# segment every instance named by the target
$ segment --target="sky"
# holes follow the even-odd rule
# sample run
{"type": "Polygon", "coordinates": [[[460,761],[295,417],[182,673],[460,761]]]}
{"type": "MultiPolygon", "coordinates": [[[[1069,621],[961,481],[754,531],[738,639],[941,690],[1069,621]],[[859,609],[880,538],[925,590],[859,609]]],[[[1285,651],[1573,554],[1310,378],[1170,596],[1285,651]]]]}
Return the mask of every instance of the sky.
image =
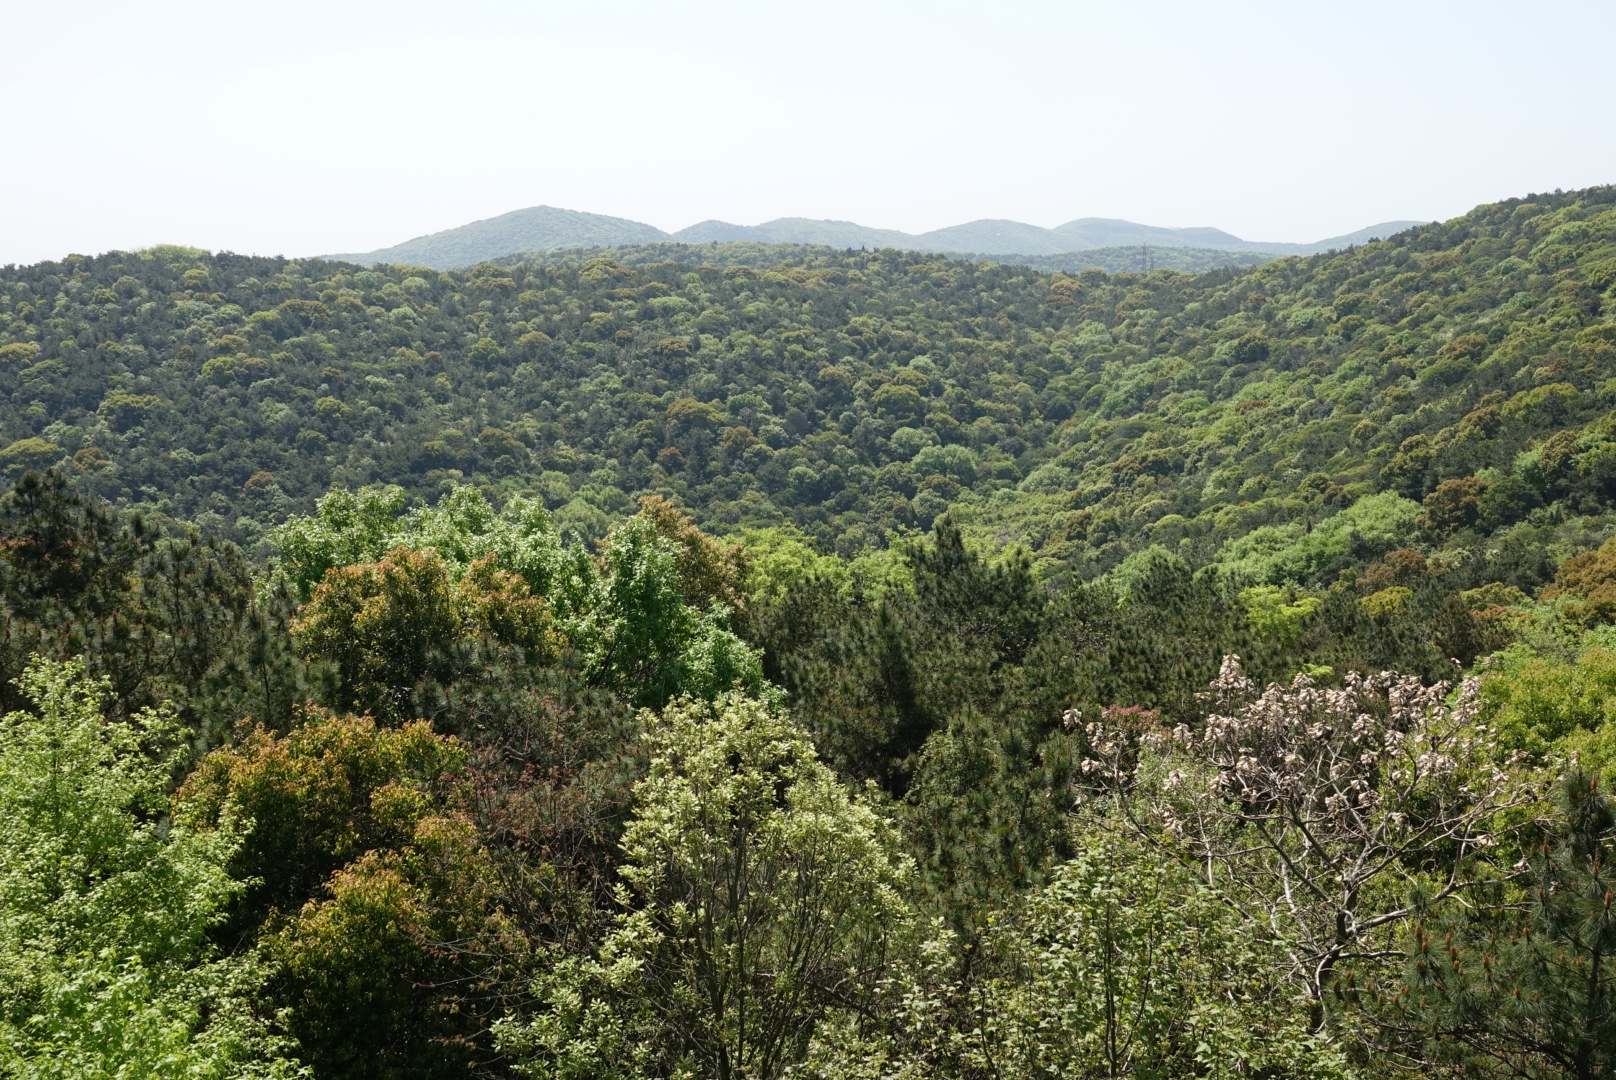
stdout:
{"type": "Polygon", "coordinates": [[[8,119],[0,168],[0,265],[171,242],[264,255],[364,251],[538,203],[625,217],[673,230],[711,217],[748,225],[781,216],[842,219],[915,233],[988,216],[1051,226],[1079,217],[1117,217],[1160,226],[1217,226],[1249,240],[1308,242],[1391,219],[1444,219],[1498,198],[1616,182],[1616,109],[1611,108],[1616,3],[1217,3],[816,0],[811,3],[595,2],[133,2],[0,0],[0,89],[8,119]]]}

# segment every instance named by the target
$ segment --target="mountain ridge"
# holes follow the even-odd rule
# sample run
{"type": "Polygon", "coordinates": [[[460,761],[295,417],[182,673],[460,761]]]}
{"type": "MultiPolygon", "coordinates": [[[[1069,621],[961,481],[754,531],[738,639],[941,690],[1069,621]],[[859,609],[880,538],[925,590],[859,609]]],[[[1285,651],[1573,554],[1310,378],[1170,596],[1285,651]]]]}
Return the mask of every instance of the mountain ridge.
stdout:
{"type": "Polygon", "coordinates": [[[665,242],[700,244],[737,242],[814,244],[843,248],[886,248],[990,257],[1016,256],[1039,257],[1132,246],[1200,249],[1263,254],[1274,258],[1344,248],[1398,233],[1421,222],[1392,220],[1309,244],[1248,241],[1212,227],[1166,228],[1107,218],[1078,218],[1050,229],[1006,219],[980,219],[919,234],[870,227],[849,221],[785,217],[750,226],[710,219],[670,233],[639,221],[540,205],[517,210],[368,252],[330,255],[329,259],[365,264],[421,265],[442,271],[514,255],[577,248],[621,246],[665,242]]]}

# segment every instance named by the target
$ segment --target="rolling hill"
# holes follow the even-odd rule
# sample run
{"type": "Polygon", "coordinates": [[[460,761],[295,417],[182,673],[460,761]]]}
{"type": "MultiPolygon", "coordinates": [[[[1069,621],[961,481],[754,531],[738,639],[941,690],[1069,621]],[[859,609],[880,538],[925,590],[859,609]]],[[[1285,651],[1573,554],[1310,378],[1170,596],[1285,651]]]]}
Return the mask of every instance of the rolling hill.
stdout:
{"type": "Polygon", "coordinates": [[[1388,222],[1310,244],[1248,242],[1215,228],[1162,228],[1113,219],[1084,218],[1050,229],[1007,220],[985,219],[919,234],[872,228],[846,221],[782,218],[749,227],[710,219],[670,234],[649,225],[624,219],[541,206],[515,211],[370,252],[335,255],[328,258],[364,264],[417,265],[446,270],[522,253],[667,242],[697,244],[745,242],[821,245],[838,248],[887,249],[956,253],[998,258],[1056,256],[1080,251],[1144,246],[1247,253],[1270,257],[1338,249],[1394,234],[1419,223],[1403,221],[1388,222]]]}
{"type": "Polygon", "coordinates": [[[550,250],[564,248],[643,244],[665,239],[667,235],[655,227],[625,219],[537,205],[410,240],[394,246],[366,253],[334,255],[329,258],[366,264],[380,263],[427,266],[440,270],[469,265],[517,252],[550,250]]]}
{"type": "Polygon", "coordinates": [[[1115,219],[1083,218],[1049,229],[1004,219],[984,219],[919,234],[871,229],[848,222],[824,222],[785,217],[750,228],[711,220],[673,234],[672,240],[693,243],[747,241],[769,243],[815,243],[846,247],[882,248],[1002,257],[1052,256],[1092,250],[1143,246],[1254,253],[1268,257],[1338,250],[1376,238],[1385,238],[1420,223],[1409,221],[1387,222],[1309,244],[1250,242],[1214,228],[1161,228],[1115,219]]]}

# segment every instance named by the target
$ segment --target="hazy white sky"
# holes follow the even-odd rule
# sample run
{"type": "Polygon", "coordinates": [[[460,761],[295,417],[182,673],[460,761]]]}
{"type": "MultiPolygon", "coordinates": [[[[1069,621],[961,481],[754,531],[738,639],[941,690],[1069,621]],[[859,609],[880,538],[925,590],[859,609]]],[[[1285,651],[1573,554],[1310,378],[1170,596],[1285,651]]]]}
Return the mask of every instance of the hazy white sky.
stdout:
{"type": "Polygon", "coordinates": [[[904,3],[867,0],[783,4],[594,2],[138,2],[0,0],[0,88],[7,118],[0,167],[0,264],[172,242],[272,255],[366,250],[536,203],[631,217],[671,230],[711,217],[748,224],[786,215],[844,219],[916,232],[985,216],[1052,226],[1079,216],[1121,217],[1162,226],[1214,225],[1254,240],[1310,241],[1388,219],[1447,217],[1494,198],[1616,181],[1616,3],[1581,3],[904,3]]]}

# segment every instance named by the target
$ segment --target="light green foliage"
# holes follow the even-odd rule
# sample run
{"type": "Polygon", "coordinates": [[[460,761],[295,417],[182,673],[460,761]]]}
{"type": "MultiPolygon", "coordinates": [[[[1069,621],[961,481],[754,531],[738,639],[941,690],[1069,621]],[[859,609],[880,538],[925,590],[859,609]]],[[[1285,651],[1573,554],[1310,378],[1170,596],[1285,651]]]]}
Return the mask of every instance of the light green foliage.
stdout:
{"type": "Polygon", "coordinates": [[[909,427],[899,427],[888,439],[901,458],[905,460],[913,459],[921,450],[936,443],[936,436],[928,430],[909,427]]]}
{"type": "Polygon", "coordinates": [[[586,644],[591,668],[608,673],[613,682],[653,676],[660,669],[668,679],[667,665],[673,661],[694,631],[694,615],[684,604],[678,587],[677,550],[646,521],[632,520],[613,530],[600,559],[604,572],[595,580],[592,596],[573,636],[586,644]]]}
{"type": "Polygon", "coordinates": [[[1308,584],[1332,561],[1390,550],[1412,535],[1420,506],[1391,492],[1363,497],[1347,509],[1315,524],[1310,530],[1298,523],[1260,528],[1243,537],[1226,543],[1217,555],[1218,564],[1229,573],[1265,584],[1308,584]]]}
{"type": "Polygon", "coordinates": [[[674,1075],[771,1080],[802,1055],[816,1023],[828,1007],[856,1007],[881,970],[887,942],[905,923],[901,890],[909,871],[884,820],[847,790],[816,756],[807,738],[777,711],[762,702],[730,695],[711,705],[677,702],[654,728],[652,769],[636,789],[636,815],[622,838],[624,903],[633,905],[592,958],[561,961],[533,987],[542,1009],[529,1023],[509,1021],[500,1028],[501,1044],[531,1077],[608,1079],[674,1075]]]}
{"type": "Polygon", "coordinates": [[[1167,867],[1148,849],[1098,834],[1086,838],[1076,859],[1058,869],[1053,882],[1034,897],[1023,917],[991,935],[988,947],[1001,953],[1014,974],[990,984],[988,1013],[1001,1029],[984,1031],[984,1041],[1003,1040],[1027,1076],[1238,1077],[1272,1070],[1291,1077],[1335,1074],[1345,1063],[1298,1033],[1307,1009],[1277,977],[1274,960],[1284,944],[1255,934],[1216,896],[1183,870],[1167,867]]]}
{"type": "Polygon", "coordinates": [[[1400,615],[1412,604],[1414,592],[1406,586],[1390,586],[1362,598],[1358,602],[1358,608],[1373,619],[1384,621],[1393,619],[1400,615]]]}
{"type": "Polygon", "coordinates": [[[336,487],[318,501],[315,515],[292,517],[268,537],[281,558],[281,570],[301,598],[307,600],[328,569],[374,561],[395,546],[437,550],[456,578],[477,560],[491,554],[499,556],[498,568],[522,574],[538,594],[548,593],[560,558],[559,539],[542,504],[516,497],[497,512],[482,493],[470,485],[450,489],[435,507],[417,507],[401,518],[407,502],[403,490],[391,485],[366,487],[354,492],[336,487]]]}
{"type": "Polygon", "coordinates": [[[1167,1080],[1189,1076],[1230,1079],[1257,1074],[1319,1078],[1345,1074],[1345,1062],[1323,1042],[1297,1034],[1305,1025],[1307,1008],[1277,977],[1274,960],[1283,943],[1252,932],[1210,889],[1148,848],[1113,835],[1102,820],[1087,821],[1076,857],[1056,870],[1050,883],[988,928],[969,969],[959,964],[961,944],[950,932],[941,932],[903,967],[899,1005],[891,1028],[872,1039],[829,1028],[813,1049],[809,1074],[827,1079],[857,1076],[920,1076],[1022,1080],[1053,1077],[1122,1077],[1167,1080]],[[953,1008],[968,1007],[970,1023],[946,1023],[953,1008]],[[952,972],[975,969],[963,979],[952,972]]]}
{"type": "Polygon", "coordinates": [[[627,692],[638,704],[658,705],[680,694],[710,699],[732,688],[756,696],[766,692],[760,656],[727,628],[728,612],[718,603],[703,613],[684,604],[679,587],[679,547],[659,534],[650,520],[637,516],[613,530],[606,542],[597,575],[587,576],[593,564],[576,563],[583,588],[573,603],[574,618],[562,624],[599,680],[627,692]]]}
{"type": "Polygon", "coordinates": [[[819,554],[805,535],[793,529],[776,527],[744,530],[738,538],[751,556],[745,588],[749,602],[774,601],[779,599],[798,583],[814,577],[842,581],[847,577],[847,565],[840,559],[819,554]]]}
{"type": "Polygon", "coordinates": [[[31,665],[21,681],[39,714],[13,713],[0,720],[0,1074],[18,1078],[209,1077],[292,1076],[298,1072],[248,1007],[265,973],[255,958],[219,958],[205,936],[243,886],[225,871],[240,836],[229,821],[212,831],[197,831],[162,821],[174,731],[169,715],[145,711],[126,725],[104,722],[99,707],[107,688],[87,680],[81,662],[31,665]]]}
{"type": "Polygon", "coordinates": [[[1304,596],[1291,602],[1288,591],[1278,586],[1264,585],[1244,589],[1239,597],[1245,607],[1248,625],[1261,636],[1288,646],[1293,644],[1300,638],[1304,620],[1317,612],[1322,602],[1318,597],[1304,596]]]}
{"type": "Polygon", "coordinates": [[[1125,603],[1144,581],[1156,574],[1187,572],[1188,566],[1181,557],[1160,545],[1153,545],[1128,555],[1109,575],[1111,584],[1117,592],[1120,603],[1125,603]]]}
{"type": "Polygon", "coordinates": [[[63,448],[39,437],[28,437],[14,442],[0,449],[0,462],[9,473],[16,474],[29,467],[42,467],[60,458],[63,454],[63,448]]]}
{"type": "Polygon", "coordinates": [[[955,445],[944,446],[927,446],[916,454],[910,464],[916,475],[922,477],[932,474],[940,474],[966,485],[974,483],[977,477],[977,460],[968,448],[955,445]]]}
{"type": "Polygon", "coordinates": [[[749,560],[744,586],[748,606],[775,604],[783,600],[790,591],[811,579],[832,582],[841,596],[858,596],[873,603],[889,590],[907,591],[913,587],[913,577],[907,553],[912,550],[914,538],[896,540],[890,547],[864,550],[850,560],[818,553],[807,536],[788,526],[745,530],[737,538],[748,554],[749,560]]]}
{"type": "Polygon", "coordinates": [[[300,599],[307,600],[328,569],[377,560],[388,548],[407,497],[397,486],[372,486],[354,492],[335,487],[318,501],[315,515],[293,517],[270,533],[270,540],[281,559],[281,570],[300,599]]]}
{"type": "Polygon", "coordinates": [[[910,537],[884,549],[865,551],[846,563],[849,588],[874,603],[888,590],[907,591],[913,588],[913,573],[909,555],[914,549],[916,538],[910,537]]]}
{"type": "Polygon", "coordinates": [[[1616,725],[1609,722],[1616,713],[1616,652],[1605,648],[1589,648],[1570,661],[1539,655],[1525,645],[1514,645],[1494,657],[1481,684],[1487,719],[1497,729],[1503,746],[1541,758],[1552,752],[1579,754],[1586,768],[1610,770],[1616,776],[1616,725]]]}
{"type": "Polygon", "coordinates": [[[537,595],[550,594],[561,557],[560,538],[541,502],[519,497],[510,499],[496,512],[481,491],[467,484],[448,491],[435,507],[419,507],[411,511],[399,532],[398,541],[417,548],[433,548],[459,575],[474,562],[491,554],[498,557],[498,568],[522,575],[537,595]]]}
{"type": "Polygon", "coordinates": [[[274,535],[283,553],[282,572],[309,594],[329,569],[350,565],[342,560],[375,561],[394,546],[436,551],[453,579],[463,576],[477,560],[493,555],[498,569],[518,572],[547,604],[558,631],[576,649],[591,680],[623,691],[635,704],[658,705],[681,693],[709,699],[732,688],[757,696],[767,693],[759,655],[729,629],[730,612],[718,602],[702,611],[687,604],[680,588],[680,546],[659,533],[653,521],[641,514],[615,527],[604,541],[598,560],[577,543],[564,545],[548,513],[537,502],[515,497],[497,512],[478,489],[464,485],[447,492],[436,507],[418,507],[398,518],[402,500],[396,489],[366,489],[355,495],[337,489],[322,499],[316,516],[293,518],[274,535]]]}

